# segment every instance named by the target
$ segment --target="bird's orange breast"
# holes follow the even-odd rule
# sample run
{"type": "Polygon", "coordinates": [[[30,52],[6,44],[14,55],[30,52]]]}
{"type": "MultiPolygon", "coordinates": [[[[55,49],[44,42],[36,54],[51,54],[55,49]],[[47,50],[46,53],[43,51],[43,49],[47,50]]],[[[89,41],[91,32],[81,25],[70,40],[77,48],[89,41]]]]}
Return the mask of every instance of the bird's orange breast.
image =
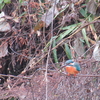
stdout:
{"type": "Polygon", "coordinates": [[[67,70],[68,74],[74,74],[75,75],[79,73],[79,71],[77,71],[75,67],[72,66],[68,67],[70,66],[66,67],[66,72],[67,70]]]}

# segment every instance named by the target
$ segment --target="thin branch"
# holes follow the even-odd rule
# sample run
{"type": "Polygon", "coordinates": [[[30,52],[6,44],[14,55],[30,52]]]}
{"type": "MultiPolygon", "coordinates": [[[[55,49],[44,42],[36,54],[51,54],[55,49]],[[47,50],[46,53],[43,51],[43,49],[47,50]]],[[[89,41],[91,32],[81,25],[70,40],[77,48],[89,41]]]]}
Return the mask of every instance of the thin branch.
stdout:
{"type": "Polygon", "coordinates": [[[0,76],[7,77],[19,78],[26,79],[32,79],[30,77],[22,76],[18,76],[10,75],[0,74],[0,76]]]}
{"type": "Polygon", "coordinates": [[[77,77],[100,77],[100,75],[93,75],[89,74],[91,75],[77,75],[77,77]]]}
{"type": "MultiPolygon", "coordinates": [[[[95,75],[87,74],[89,75],[83,74],[79,74],[78,76],[78,74],[75,76],[73,77],[100,77],[100,75],[95,75]]],[[[67,76],[67,74],[63,72],[60,73],[67,76]]],[[[69,76],[68,75],[68,77],[69,77],[69,76]]]]}

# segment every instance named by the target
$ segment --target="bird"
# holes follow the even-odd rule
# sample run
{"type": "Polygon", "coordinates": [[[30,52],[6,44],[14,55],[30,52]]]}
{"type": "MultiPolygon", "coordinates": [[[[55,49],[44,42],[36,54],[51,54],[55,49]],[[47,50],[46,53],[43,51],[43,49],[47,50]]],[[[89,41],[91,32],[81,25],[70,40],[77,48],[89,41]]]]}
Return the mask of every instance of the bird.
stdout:
{"type": "Polygon", "coordinates": [[[72,75],[76,76],[81,70],[80,66],[78,62],[74,62],[73,60],[68,60],[66,61],[64,67],[65,65],[65,69],[68,74],[68,76],[72,75]]]}

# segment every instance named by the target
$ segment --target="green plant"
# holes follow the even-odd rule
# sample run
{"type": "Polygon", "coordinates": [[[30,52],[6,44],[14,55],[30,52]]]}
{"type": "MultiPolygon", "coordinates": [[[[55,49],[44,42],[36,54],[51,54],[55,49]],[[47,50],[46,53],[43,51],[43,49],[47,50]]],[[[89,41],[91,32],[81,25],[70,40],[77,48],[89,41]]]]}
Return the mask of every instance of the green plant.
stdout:
{"type": "Polygon", "coordinates": [[[0,10],[2,10],[2,9],[5,5],[6,4],[12,3],[11,2],[11,0],[0,0],[0,10]]]}

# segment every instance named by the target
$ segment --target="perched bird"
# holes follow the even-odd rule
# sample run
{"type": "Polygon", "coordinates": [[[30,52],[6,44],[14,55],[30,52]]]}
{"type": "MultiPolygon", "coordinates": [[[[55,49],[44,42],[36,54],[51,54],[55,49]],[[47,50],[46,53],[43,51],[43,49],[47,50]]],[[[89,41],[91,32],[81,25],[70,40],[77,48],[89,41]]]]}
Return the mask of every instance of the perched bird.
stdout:
{"type": "Polygon", "coordinates": [[[71,75],[71,74],[75,76],[77,75],[75,74],[78,74],[81,69],[79,63],[75,62],[72,60],[68,60],[65,62],[65,66],[66,72],[69,74],[67,75],[71,75]]]}

